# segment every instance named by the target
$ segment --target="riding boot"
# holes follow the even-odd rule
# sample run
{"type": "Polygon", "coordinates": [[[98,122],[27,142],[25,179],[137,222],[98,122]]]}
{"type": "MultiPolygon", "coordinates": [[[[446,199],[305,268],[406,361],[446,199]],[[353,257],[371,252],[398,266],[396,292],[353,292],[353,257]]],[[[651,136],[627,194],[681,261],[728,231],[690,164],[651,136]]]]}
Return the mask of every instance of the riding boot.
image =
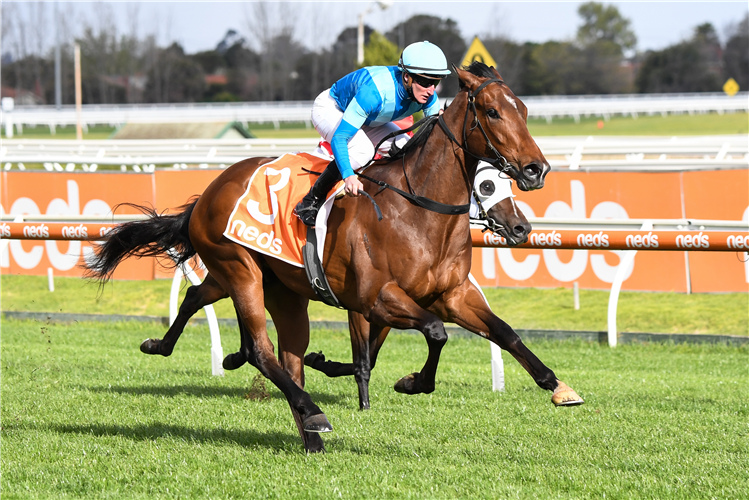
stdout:
{"type": "Polygon", "coordinates": [[[317,214],[323,203],[329,190],[342,178],[334,159],[328,165],[318,178],[308,193],[296,206],[294,210],[295,215],[306,225],[311,227],[315,225],[317,214]]]}

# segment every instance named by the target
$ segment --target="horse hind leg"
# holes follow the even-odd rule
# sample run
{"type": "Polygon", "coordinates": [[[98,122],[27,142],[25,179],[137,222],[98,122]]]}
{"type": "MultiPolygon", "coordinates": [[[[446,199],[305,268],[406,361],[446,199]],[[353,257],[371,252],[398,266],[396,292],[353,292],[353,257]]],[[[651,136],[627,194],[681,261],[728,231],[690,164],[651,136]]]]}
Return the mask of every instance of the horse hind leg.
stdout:
{"type": "MultiPolygon", "coordinates": [[[[274,355],[274,347],[267,334],[263,286],[263,273],[257,260],[258,256],[233,243],[220,243],[212,244],[202,241],[203,248],[197,248],[207,267],[223,288],[228,291],[235,305],[244,327],[240,329],[244,338],[240,351],[244,353],[247,360],[253,360],[261,373],[278,387],[284,395],[293,411],[295,422],[299,417],[303,432],[322,433],[332,431],[332,427],[325,415],[306,392],[294,381],[274,355]]],[[[300,332],[298,328],[291,332],[284,332],[286,345],[293,340],[294,336],[308,337],[308,330],[300,332]]],[[[320,451],[303,438],[303,442],[308,452],[320,451]]]]}
{"type": "Polygon", "coordinates": [[[422,370],[403,377],[396,383],[394,389],[398,392],[409,394],[430,393],[434,391],[437,368],[441,351],[448,339],[443,322],[434,314],[424,309],[413,301],[404,291],[395,285],[387,285],[380,290],[374,306],[370,314],[370,319],[378,324],[382,324],[401,329],[418,329],[424,336],[428,345],[428,357],[422,370]]]}
{"type": "MultiPolygon", "coordinates": [[[[293,292],[277,280],[267,280],[264,285],[265,301],[265,306],[274,322],[278,335],[278,358],[283,368],[300,389],[304,389],[305,382],[303,357],[309,344],[309,319],[307,313],[308,299],[293,292]]],[[[319,433],[306,431],[303,417],[297,409],[289,402],[290,408],[305,448],[309,452],[321,452],[325,451],[324,445],[319,433]]]]}
{"type": "Polygon", "coordinates": [[[252,338],[245,326],[239,311],[235,305],[235,310],[240,336],[240,348],[237,352],[226,355],[222,363],[223,369],[231,371],[239,368],[248,362],[253,366],[257,367],[253,352],[252,338]]]}
{"type": "Polygon", "coordinates": [[[171,355],[175,346],[189,319],[205,306],[212,304],[228,296],[221,286],[209,274],[201,284],[188,287],[184,300],[180,306],[178,314],[174,321],[170,326],[163,339],[145,339],[140,346],[141,352],[152,355],[159,354],[166,357],[171,355]]]}

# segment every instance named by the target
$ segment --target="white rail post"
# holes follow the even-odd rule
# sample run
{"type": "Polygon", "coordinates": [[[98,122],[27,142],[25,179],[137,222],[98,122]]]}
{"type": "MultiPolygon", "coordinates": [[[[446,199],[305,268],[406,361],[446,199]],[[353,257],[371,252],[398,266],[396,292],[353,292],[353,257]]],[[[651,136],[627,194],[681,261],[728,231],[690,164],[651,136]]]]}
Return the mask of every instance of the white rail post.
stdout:
{"type": "Polygon", "coordinates": [[[6,138],[10,139],[13,138],[13,115],[12,113],[14,109],[14,98],[6,97],[2,98],[0,106],[3,114],[3,119],[5,127],[6,138]]]}
{"type": "MultiPolygon", "coordinates": [[[[504,392],[505,388],[504,368],[501,353],[501,348],[494,343],[490,341],[491,359],[492,383],[492,390],[497,391],[504,392]]],[[[469,273],[468,278],[474,285],[481,294],[488,307],[489,304],[480,286],[473,276],[469,273]]]]}
{"type": "MultiPolygon", "coordinates": [[[[624,251],[624,255],[620,260],[611,289],[608,306],[608,342],[610,347],[616,347],[617,343],[617,326],[616,322],[618,299],[622,284],[630,268],[634,263],[634,259],[637,252],[635,249],[631,251],[624,251]]],[[[652,221],[644,221],[640,230],[652,230],[653,226],[652,221]]]]}
{"type": "MultiPolygon", "coordinates": [[[[215,376],[224,376],[224,370],[222,365],[223,359],[223,351],[221,343],[220,332],[214,308],[209,304],[203,308],[205,312],[209,328],[211,343],[211,356],[212,374],[215,376]]],[[[185,264],[183,264],[175,269],[170,296],[170,325],[173,324],[178,314],[179,304],[179,293],[181,286],[182,276],[186,277],[190,283],[197,286],[201,284],[201,280],[197,275],[194,270],[185,264]]]]}

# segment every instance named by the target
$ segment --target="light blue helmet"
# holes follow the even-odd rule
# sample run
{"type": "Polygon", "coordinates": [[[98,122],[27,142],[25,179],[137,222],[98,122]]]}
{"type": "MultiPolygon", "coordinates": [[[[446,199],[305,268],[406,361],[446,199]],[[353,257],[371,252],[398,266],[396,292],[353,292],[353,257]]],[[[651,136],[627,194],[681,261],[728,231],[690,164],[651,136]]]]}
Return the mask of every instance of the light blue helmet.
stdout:
{"type": "Polygon", "coordinates": [[[402,53],[398,65],[405,72],[437,78],[443,78],[451,73],[445,56],[441,49],[435,45],[427,41],[413,43],[407,46],[402,53]]]}

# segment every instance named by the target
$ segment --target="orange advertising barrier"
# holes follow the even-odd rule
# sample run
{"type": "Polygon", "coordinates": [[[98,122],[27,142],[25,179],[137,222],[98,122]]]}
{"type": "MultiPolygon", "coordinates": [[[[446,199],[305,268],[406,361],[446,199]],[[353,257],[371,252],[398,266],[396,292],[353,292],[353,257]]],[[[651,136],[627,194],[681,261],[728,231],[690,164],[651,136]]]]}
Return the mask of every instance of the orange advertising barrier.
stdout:
{"type": "MultiPolygon", "coordinates": [[[[582,249],[629,250],[681,250],[724,251],[749,251],[749,232],[723,231],[701,231],[697,232],[604,230],[600,231],[560,230],[532,231],[528,242],[514,248],[582,249]]],[[[472,228],[471,232],[473,247],[505,247],[509,248],[505,239],[495,234],[472,228]]]]}
{"type": "MultiPolygon", "coordinates": [[[[749,220],[749,169],[681,172],[613,172],[551,171],[543,189],[531,192],[518,192],[515,201],[527,217],[578,219],[704,219],[734,221],[749,220]]],[[[576,250],[545,246],[538,248],[474,248],[472,273],[481,286],[528,287],[572,287],[576,281],[581,288],[606,290],[610,288],[624,250],[630,247],[599,247],[592,244],[576,250]]],[[[700,251],[674,246],[674,251],[639,252],[622,286],[626,290],[692,292],[749,292],[749,256],[738,247],[724,252],[700,251]]],[[[533,231],[539,234],[550,231],[533,231]]]]}
{"type": "MultiPolygon", "coordinates": [[[[617,172],[551,171],[544,189],[528,193],[516,191],[518,207],[529,217],[584,219],[674,219],[749,220],[749,170],[731,170],[655,173],[649,172],[617,172]]],[[[0,173],[0,208],[4,214],[105,215],[120,203],[151,205],[159,212],[170,212],[204,189],[222,170],[191,170],[148,173],[4,172],[0,173]]],[[[498,244],[473,250],[472,273],[481,286],[572,287],[574,282],[587,289],[609,289],[624,249],[636,249],[638,232],[632,232],[629,247],[625,236],[621,247],[614,232],[578,231],[567,235],[557,230],[558,238],[565,244],[548,246],[549,231],[539,230],[531,234],[534,242],[524,248],[506,248],[498,244]],[[608,235],[609,247],[598,246],[604,234],[608,235]],[[572,242],[576,245],[580,234],[583,248],[569,249],[572,242]]],[[[728,241],[732,233],[697,232],[666,235],[657,232],[659,249],[667,248],[673,251],[639,252],[623,286],[625,290],[696,292],[749,292],[749,270],[746,235],[737,233],[728,241]],[[718,252],[713,251],[723,235],[726,240],[718,252]]],[[[2,273],[45,275],[50,266],[58,276],[81,276],[84,255],[90,250],[90,243],[78,240],[11,240],[0,255],[2,273]]],[[[168,272],[160,271],[154,259],[130,259],[117,269],[115,279],[150,279],[172,276],[168,272]]],[[[116,214],[136,214],[132,207],[120,206],[116,214]]],[[[642,231],[640,245],[654,244],[642,231]]],[[[68,233],[74,235],[78,224],[66,224],[68,233]]],[[[86,227],[89,236],[100,229],[86,227]]],[[[15,231],[8,222],[4,230],[15,231]]],[[[223,226],[228,221],[216,221],[223,226]]]]}

